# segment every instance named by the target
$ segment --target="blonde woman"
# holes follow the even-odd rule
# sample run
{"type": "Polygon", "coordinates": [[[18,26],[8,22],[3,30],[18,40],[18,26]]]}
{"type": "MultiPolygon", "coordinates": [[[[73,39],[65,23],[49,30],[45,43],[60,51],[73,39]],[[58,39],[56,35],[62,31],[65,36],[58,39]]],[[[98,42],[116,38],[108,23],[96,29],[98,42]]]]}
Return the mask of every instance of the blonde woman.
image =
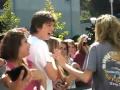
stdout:
{"type": "Polygon", "coordinates": [[[82,34],[78,39],[78,49],[74,56],[74,61],[78,63],[79,64],[81,69],[83,68],[84,61],[86,56],[88,53],[89,46],[88,43],[88,36],[86,34],[82,34]]]}
{"type": "MultiPolygon", "coordinates": [[[[84,34],[80,35],[80,37],[78,39],[78,49],[74,56],[74,62],[78,63],[79,65],[79,67],[73,66],[76,67],[78,69],[83,70],[84,72],[84,67],[86,62],[85,58],[87,57],[88,51],[89,50],[88,39],[89,39],[87,35],[85,34],[84,34]]],[[[84,83],[78,80],[76,80],[76,87],[82,89],[86,89],[91,88],[91,79],[88,83],[84,83]]]]}
{"type": "MultiPolygon", "coordinates": [[[[53,81],[54,85],[54,90],[66,90],[68,88],[74,88],[76,87],[72,85],[72,81],[76,78],[72,77],[74,76],[70,74],[59,65],[58,62],[53,62],[54,66],[58,69],[58,76],[56,80],[57,81],[53,81]]],[[[52,37],[47,41],[47,45],[48,43],[50,53],[52,53],[53,54],[55,49],[59,49],[59,47],[62,51],[62,55],[63,54],[66,59],[67,57],[66,62],[68,62],[68,53],[67,42],[66,45],[64,41],[64,43],[62,42],[60,41],[62,40],[58,41],[60,40],[54,37],[52,37]]]]}
{"type": "Polygon", "coordinates": [[[90,79],[91,78],[93,78],[93,86],[94,90],[120,90],[120,82],[119,84],[120,78],[120,23],[118,19],[114,16],[113,15],[105,14],[106,15],[101,15],[101,16],[97,18],[95,28],[95,41],[91,46],[88,55],[87,61],[86,70],[83,72],[79,70],[77,70],[68,65],[64,60],[65,58],[60,54],[60,50],[56,50],[55,57],[59,62],[63,68],[67,70],[70,73],[74,75],[82,81],[87,83],[90,79]]]}

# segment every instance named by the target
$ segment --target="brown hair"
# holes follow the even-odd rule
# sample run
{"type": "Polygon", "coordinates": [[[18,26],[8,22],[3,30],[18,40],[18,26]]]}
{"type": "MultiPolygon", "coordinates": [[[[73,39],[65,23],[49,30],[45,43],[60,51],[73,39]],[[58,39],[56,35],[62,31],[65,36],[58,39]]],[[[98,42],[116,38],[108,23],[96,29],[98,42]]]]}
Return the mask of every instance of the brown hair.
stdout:
{"type": "Polygon", "coordinates": [[[52,15],[49,11],[40,11],[36,12],[33,16],[31,21],[30,32],[32,34],[37,33],[37,28],[42,28],[42,27],[44,23],[55,22],[55,20],[52,15]]]}
{"type": "Polygon", "coordinates": [[[14,29],[13,29],[7,32],[3,39],[1,49],[1,57],[7,60],[14,59],[15,61],[18,57],[19,47],[20,49],[22,39],[26,38],[25,37],[24,32],[20,31],[17,30],[20,30],[16,28],[14,29]]]}
{"type": "Polygon", "coordinates": [[[54,49],[59,48],[59,45],[60,43],[58,39],[54,37],[50,37],[49,41],[48,39],[47,42],[49,49],[49,51],[53,53],[54,51],[54,49]]]}

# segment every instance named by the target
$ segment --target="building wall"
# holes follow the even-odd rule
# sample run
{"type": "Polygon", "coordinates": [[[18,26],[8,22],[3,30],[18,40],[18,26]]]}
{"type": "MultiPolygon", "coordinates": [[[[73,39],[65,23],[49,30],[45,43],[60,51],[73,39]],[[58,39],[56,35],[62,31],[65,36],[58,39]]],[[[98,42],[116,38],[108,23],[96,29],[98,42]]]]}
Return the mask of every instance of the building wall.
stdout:
{"type": "MultiPolygon", "coordinates": [[[[73,37],[75,35],[84,33],[84,27],[81,27],[84,25],[80,23],[80,0],[51,0],[56,10],[62,12],[63,16],[62,21],[66,22],[66,30],[69,30],[70,34],[69,38],[70,37],[73,37]]],[[[33,13],[39,10],[43,10],[44,8],[44,1],[46,0],[13,0],[13,9],[16,15],[21,18],[20,26],[23,26],[29,28],[30,24],[31,16],[32,18],[33,13]]]]}
{"type": "Polygon", "coordinates": [[[30,24],[30,21],[32,17],[33,13],[41,9],[42,9],[42,8],[44,4],[43,5],[44,1],[45,0],[13,0],[13,9],[16,15],[21,19],[20,26],[24,26],[29,28],[30,24]]]}

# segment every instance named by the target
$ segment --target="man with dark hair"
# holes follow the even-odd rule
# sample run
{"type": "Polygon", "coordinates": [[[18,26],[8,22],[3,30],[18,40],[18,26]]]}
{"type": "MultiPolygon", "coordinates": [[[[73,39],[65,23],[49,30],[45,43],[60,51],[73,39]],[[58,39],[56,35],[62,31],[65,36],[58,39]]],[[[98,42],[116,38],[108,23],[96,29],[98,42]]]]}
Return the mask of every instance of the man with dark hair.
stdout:
{"type": "Polygon", "coordinates": [[[51,60],[51,56],[50,56],[48,47],[45,41],[43,40],[48,40],[53,32],[54,31],[54,27],[55,21],[50,12],[46,11],[39,11],[35,13],[32,18],[31,23],[30,31],[31,35],[28,39],[28,42],[31,44],[30,49],[30,55],[28,56],[28,60],[32,61],[36,66],[36,67],[44,72],[47,77],[47,89],[45,90],[53,90],[52,83],[51,79],[52,80],[55,81],[57,77],[57,70],[54,66],[53,68],[53,60],[51,60]]]}

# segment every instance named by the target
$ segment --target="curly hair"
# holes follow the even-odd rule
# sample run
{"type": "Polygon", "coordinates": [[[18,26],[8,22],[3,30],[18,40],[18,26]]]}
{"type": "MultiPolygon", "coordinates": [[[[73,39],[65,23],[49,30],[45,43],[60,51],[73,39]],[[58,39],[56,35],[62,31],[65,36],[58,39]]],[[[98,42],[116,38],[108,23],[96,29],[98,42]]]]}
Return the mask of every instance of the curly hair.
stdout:
{"type": "Polygon", "coordinates": [[[120,48],[120,42],[119,44],[120,40],[120,23],[118,19],[114,16],[113,15],[105,14],[106,15],[101,15],[101,16],[97,18],[95,28],[95,41],[101,42],[105,42],[106,41],[110,43],[112,45],[117,48],[120,48]]]}

